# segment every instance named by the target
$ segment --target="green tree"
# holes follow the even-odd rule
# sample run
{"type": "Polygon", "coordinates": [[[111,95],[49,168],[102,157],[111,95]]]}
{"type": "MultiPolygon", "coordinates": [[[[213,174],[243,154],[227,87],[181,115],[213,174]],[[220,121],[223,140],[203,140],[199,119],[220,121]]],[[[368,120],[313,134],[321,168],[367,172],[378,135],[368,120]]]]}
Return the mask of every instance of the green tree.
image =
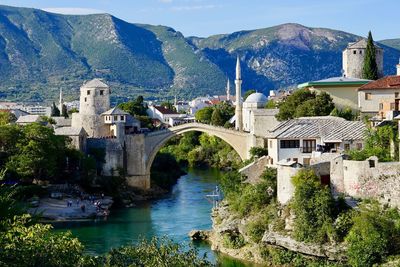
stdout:
{"type": "Polygon", "coordinates": [[[53,102],[51,109],[51,116],[54,117],[58,117],[60,116],[60,112],[59,108],[55,105],[55,102],[53,102]]]}
{"type": "Polygon", "coordinates": [[[16,116],[12,113],[7,111],[0,111],[0,126],[15,122],[17,120],[16,116]]]}
{"type": "Polygon", "coordinates": [[[364,58],[364,62],[362,72],[362,77],[365,79],[374,80],[378,79],[378,69],[376,61],[376,49],[371,32],[370,30],[368,34],[367,45],[366,50],[364,58]]]}
{"type": "Polygon", "coordinates": [[[211,121],[212,114],[214,110],[214,108],[212,107],[204,107],[196,112],[195,115],[196,120],[200,122],[209,124],[211,121]]]}
{"type": "Polygon", "coordinates": [[[224,126],[225,122],[225,121],[222,116],[221,111],[220,109],[216,108],[213,111],[211,118],[211,124],[215,126],[224,126]]]}
{"type": "Polygon", "coordinates": [[[362,204],[358,213],[353,219],[354,223],[349,233],[345,239],[348,246],[347,254],[349,259],[349,263],[353,266],[372,266],[373,264],[381,262],[387,255],[393,254],[397,254],[400,248],[400,228],[399,224],[400,220],[400,215],[398,211],[393,209],[382,208],[379,203],[375,202],[362,204]]]}
{"type": "Polygon", "coordinates": [[[332,230],[334,207],[334,201],[328,187],[321,184],[319,177],[315,174],[313,170],[304,169],[299,171],[296,175],[292,177],[292,181],[295,188],[295,192],[292,200],[291,205],[296,217],[294,223],[294,237],[300,241],[322,243],[326,242],[332,230]]]}
{"type": "Polygon", "coordinates": [[[248,96],[254,93],[256,93],[256,90],[252,89],[248,90],[247,90],[244,95],[243,97],[244,101],[246,100],[248,96]]]}
{"type": "Polygon", "coordinates": [[[169,101],[165,101],[161,103],[160,106],[168,108],[169,110],[176,111],[175,107],[174,107],[173,103],[172,103],[169,101]]]}
{"type": "Polygon", "coordinates": [[[65,104],[63,104],[62,107],[61,116],[65,118],[68,118],[69,117],[68,114],[67,108],[65,104]]]}
{"type": "Polygon", "coordinates": [[[135,100],[132,100],[124,103],[120,103],[117,107],[129,113],[130,115],[135,116],[147,116],[147,106],[144,102],[144,100],[142,96],[138,96],[135,100]]]}
{"type": "Polygon", "coordinates": [[[330,114],[332,116],[340,117],[350,121],[354,120],[357,118],[357,114],[349,107],[345,107],[344,109],[339,109],[335,107],[330,114]]]}
{"type": "Polygon", "coordinates": [[[316,116],[324,116],[329,115],[334,108],[333,100],[328,93],[323,92],[318,95],[312,92],[307,89],[301,89],[296,91],[285,100],[279,104],[279,112],[276,116],[277,119],[281,121],[295,118],[299,117],[316,116]]]}
{"type": "Polygon", "coordinates": [[[270,100],[266,103],[265,108],[268,109],[274,109],[278,107],[277,103],[273,100],[270,100]]]}

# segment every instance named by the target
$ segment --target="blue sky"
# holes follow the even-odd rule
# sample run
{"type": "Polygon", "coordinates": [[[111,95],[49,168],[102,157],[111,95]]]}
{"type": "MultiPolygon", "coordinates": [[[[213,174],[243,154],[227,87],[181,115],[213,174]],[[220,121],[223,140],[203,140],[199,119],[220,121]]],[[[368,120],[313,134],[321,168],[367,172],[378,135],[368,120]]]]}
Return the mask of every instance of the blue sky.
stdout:
{"type": "Polygon", "coordinates": [[[64,13],[87,13],[106,12],[125,20],[129,22],[171,26],[185,35],[206,36],[221,33],[230,33],[235,31],[262,28],[289,22],[293,22],[313,27],[326,27],[365,36],[371,29],[375,40],[395,38],[400,38],[400,0],[262,0],[4,0],[0,0],[0,4],[17,6],[41,8],[64,13]]]}

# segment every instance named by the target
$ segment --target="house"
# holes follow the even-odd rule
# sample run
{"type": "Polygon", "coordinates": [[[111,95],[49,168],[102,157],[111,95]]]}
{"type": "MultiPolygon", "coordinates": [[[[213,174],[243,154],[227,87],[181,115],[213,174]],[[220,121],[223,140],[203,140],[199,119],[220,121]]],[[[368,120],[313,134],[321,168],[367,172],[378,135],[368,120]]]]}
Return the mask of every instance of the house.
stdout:
{"type": "Polygon", "coordinates": [[[140,121],[134,118],[128,113],[116,107],[113,108],[101,114],[105,124],[109,126],[109,132],[108,136],[119,138],[123,138],[124,134],[130,134],[139,132],[140,128],[140,121]]]}
{"type": "Polygon", "coordinates": [[[86,147],[88,134],[86,132],[83,127],[78,128],[74,127],[59,127],[54,130],[55,134],[56,135],[69,137],[71,141],[71,147],[81,151],[86,151],[86,147]]]}
{"type": "Polygon", "coordinates": [[[290,120],[279,123],[276,127],[267,133],[266,137],[268,140],[268,154],[272,160],[271,164],[276,166],[279,161],[293,161],[305,165],[309,165],[312,158],[321,156],[324,153],[329,152],[338,153],[345,150],[354,149],[362,149],[364,136],[366,129],[365,123],[358,121],[347,121],[342,118],[330,116],[321,116],[319,117],[304,117],[290,120]]]}
{"type": "Polygon", "coordinates": [[[314,91],[318,93],[325,92],[331,96],[336,107],[342,109],[349,106],[353,110],[359,110],[358,95],[358,89],[362,86],[370,82],[370,80],[354,78],[344,77],[333,77],[331,78],[321,80],[308,82],[298,85],[298,89],[309,89],[310,91],[314,91]]]}
{"type": "Polygon", "coordinates": [[[147,114],[153,119],[157,119],[163,123],[165,124],[169,124],[169,119],[172,118],[178,118],[186,115],[182,114],[181,114],[166,107],[160,106],[150,105],[147,110],[147,114]]]}
{"type": "MultiPolygon", "coordinates": [[[[364,116],[373,116],[377,115],[382,119],[388,117],[394,111],[399,111],[400,91],[400,73],[398,75],[386,76],[382,78],[364,85],[358,89],[358,97],[359,103],[358,103],[360,111],[364,116]]],[[[398,72],[400,72],[400,66],[398,67],[398,72]]]]}
{"type": "Polygon", "coordinates": [[[41,122],[42,120],[42,116],[38,115],[27,115],[25,116],[21,116],[17,119],[16,124],[21,125],[26,125],[37,122],[41,122]]]}

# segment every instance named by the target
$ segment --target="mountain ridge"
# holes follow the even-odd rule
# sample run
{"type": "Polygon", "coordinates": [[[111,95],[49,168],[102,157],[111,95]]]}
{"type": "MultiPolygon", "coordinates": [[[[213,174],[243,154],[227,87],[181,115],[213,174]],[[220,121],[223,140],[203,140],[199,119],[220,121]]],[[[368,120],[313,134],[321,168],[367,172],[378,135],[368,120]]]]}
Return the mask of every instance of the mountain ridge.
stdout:
{"type": "MultiPolygon", "coordinates": [[[[50,102],[55,99],[61,87],[66,94],[66,100],[76,99],[79,94],[79,87],[86,80],[94,78],[104,78],[113,89],[113,102],[117,102],[143,94],[148,99],[163,98],[176,96],[187,99],[204,94],[224,94],[227,77],[234,80],[234,70],[236,55],[240,55],[243,71],[243,90],[256,89],[267,94],[270,89],[295,87],[298,83],[341,75],[341,52],[349,42],[359,40],[360,36],[332,29],[307,27],[296,23],[287,23],[271,27],[203,37],[187,37],[169,26],[129,23],[109,14],[73,15],[64,15],[47,12],[37,9],[0,6],[0,99],[19,100],[39,102],[44,101],[50,102]]],[[[385,50],[385,73],[389,74],[394,73],[394,67],[400,55],[400,48],[383,45],[385,50]]]]}

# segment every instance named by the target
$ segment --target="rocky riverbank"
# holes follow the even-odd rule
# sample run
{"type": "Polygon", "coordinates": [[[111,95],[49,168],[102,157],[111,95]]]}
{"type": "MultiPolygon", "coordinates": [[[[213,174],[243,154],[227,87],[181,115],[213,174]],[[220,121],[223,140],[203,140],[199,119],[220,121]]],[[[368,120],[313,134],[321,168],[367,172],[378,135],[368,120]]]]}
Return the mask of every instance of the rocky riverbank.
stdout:
{"type": "Polygon", "coordinates": [[[322,259],[334,261],[342,261],[346,260],[345,251],[345,247],[341,244],[331,244],[321,245],[299,242],[291,238],[289,234],[283,234],[274,230],[271,224],[268,230],[260,234],[260,242],[254,242],[250,236],[247,229],[248,223],[254,219],[253,217],[240,218],[229,210],[229,206],[223,202],[219,208],[213,210],[212,215],[213,229],[209,231],[203,231],[197,230],[193,231],[188,235],[195,240],[201,239],[210,242],[212,250],[218,251],[222,253],[238,259],[251,262],[262,265],[270,263],[268,252],[268,247],[282,249],[297,253],[309,258],[322,259]]]}

